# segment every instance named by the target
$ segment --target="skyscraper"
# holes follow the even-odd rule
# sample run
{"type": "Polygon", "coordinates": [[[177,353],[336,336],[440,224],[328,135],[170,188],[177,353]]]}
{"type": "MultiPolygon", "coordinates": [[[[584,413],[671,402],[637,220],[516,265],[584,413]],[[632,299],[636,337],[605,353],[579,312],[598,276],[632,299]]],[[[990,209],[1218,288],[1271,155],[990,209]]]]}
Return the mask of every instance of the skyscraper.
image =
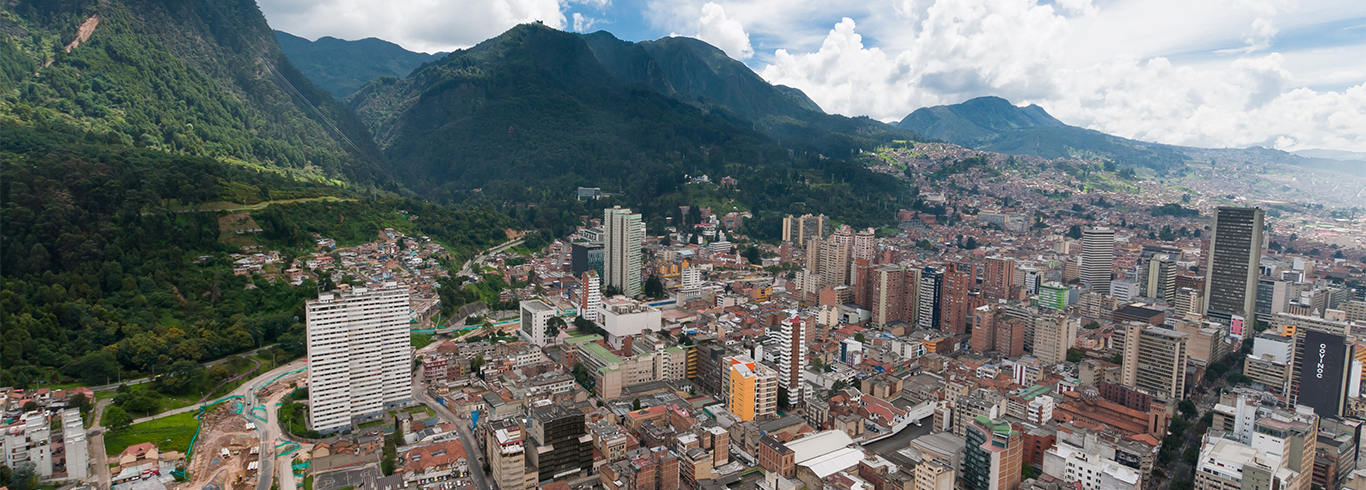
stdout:
{"type": "Polygon", "coordinates": [[[825,230],[828,225],[827,219],[824,214],[815,216],[807,214],[800,217],[788,216],[783,219],[782,240],[794,243],[799,246],[804,246],[812,239],[819,239],[825,236],[825,230]]]}
{"type": "Polygon", "coordinates": [[[918,290],[918,309],[917,328],[932,330],[938,328],[940,324],[940,306],[943,282],[943,272],[927,266],[920,275],[920,280],[918,290]]]}
{"type": "Polygon", "coordinates": [[[618,206],[604,211],[603,225],[605,234],[606,255],[604,264],[606,285],[618,288],[625,296],[632,297],[642,292],[641,264],[641,251],[645,230],[641,215],[618,206]]]}
{"type": "Polygon", "coordinates": [[[807,330],[803,320],[794,314],[781,322],[779,345],[780,350],[778,364],[780,385],[788,394],[788,404],[796,405],[801,402],[802,386],[802,369],[805,365],[805,354],[808,348],[807,344],[808,340],[807,330]]]}
{"type": "Polygon", "coordinates": [[[1228,326],[1233,315],[1248,317],[1254,316],[1257,290],[1258,269],[1262,252],[1264,213],[1260,208],[1219,207],[1216,215],[1206,274],[1207,280],[1204,299],[1205,314],[1228,326]]]}
{"type": "Polygon", "coordinates": [[[966,325],[971,319],[972,300],[969,293],[975,288],[975,278],[967,264],[949,264],[943,275],[942,289],[940,303],[940,330],[955,335],[960,335],[967,331],[966,325]]]}
{"type": "Polygon", "coordinates": [[[354,420],[380,416],[388,408],[411,400],[412,382],[411,341],[408,330],[410,305],[408,290],[390,282],[378,288],[357,287],[347,291],[336,291],[320,294],[318,299],[306,301],[307,348],[310,364],[308,375],[311,426],[315,430],[326,433],[349,427],[354,420]]]}
{"type": "Polygon", "coordinates": [[[962,486],[970,490],[1014,490],[1022,479],[1021,469],[1023,464],[1024,444],[1020,433],[1012,428],[1010,423],[1003,420],[998,421],[982,416],[977,416],[969,422],[965,432],[966,443],[964,448],[962,486]]]}
{"type": "Polygon", "coordinates": [[[1046,364],[1059,364],[1066,361],[1067,349],[1075,345],[1079,322],[1079,318],[1070,318],[1063,314],[1057,314],[1041,316],[1035,319],[1033,354],[1042,362],[1046,364]]]}
{"type": "Polygon", "coordinates": [[[1177,266],[1175,260],[1166,254],[1155,254],[1149,260],[1144,288],[1144,296],[1163,300],[1170,304],[1174,303],[1176,291],[1176,281],[1177,266]]]}
{"type": "Polygon", "coordinates": [[[884,265],[873,270],[871,279],[872,285],[872,296],[869,302],[873,324],[882,326],[902,319],[903,308],[902,303],[905,297],[903,281],[905,277],[904,269],[898,265],[884,265]]]}
{"type": "Polygon", "coordinates": [[[1080,277],[1082,281],[1096,291],[1109,292],[1114,253],[1114,231],[1106,227],[1098,227],[1085,230],[1083,236],[1083,252],[1080,267],[1080,277]]]}

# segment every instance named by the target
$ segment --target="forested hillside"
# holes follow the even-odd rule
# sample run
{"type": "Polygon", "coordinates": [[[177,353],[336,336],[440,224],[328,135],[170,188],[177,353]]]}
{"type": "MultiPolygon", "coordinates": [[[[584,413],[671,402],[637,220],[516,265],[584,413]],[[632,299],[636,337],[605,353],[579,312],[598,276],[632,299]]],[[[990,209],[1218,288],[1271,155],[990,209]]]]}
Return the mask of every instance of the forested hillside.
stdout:
{"type": "MultiPolygon", "coordinates": [[[[179,361],[203,361],[278,340],[286,350],[302,355],[302,304],[316,293],[311,280],[298,288],[257,276],[235,276],[227,254],[242,250],[220,240],[220,212],[173,212],[168,209],[243,197],[248,201],[326,196],[357,198],[356,194],[331,186],[225,164],[206,158],[104,143],[94,134],[42,132],[0,121],[0,200],[3,204],[0,258],[4,287],[0,294],[0,321],[4,331],[0,351],[0,385],[24,385],[60,374],[99,384],[114,374],[164,373],[179,361]]],[[[273,205],[252,213],[262,228],[261,239],[266,248],[285,251],[287,260],[311,249],[313,231],[349,244],[373,241],[383,226],[431,236],[464,256],[505,239],[502,230],[517,224],[504,215],[486,209],[455,210],[417,201],[360,200],[273,205]],[[404,218],[398,210],[422,216],[416,223],[404,218]]]]}
{"type": "MultiPolygon", "coordinates": [[[[558,31],[539,24],[528,24],[416,70],[409,78],[376,80],[347,100],[373,131],[396,175],[416,192],[450,202],[534,203],[554,209],[579,186],[602,188],[616,202],[642,210],[659,225],[681,204],[724,203],[765,216],[752,231],[765,240],[777,237],[777,214],[823,212],[856,226],[884,224],[887,204],[902,198],[899,181],[840,160],[860,148],[848,134],[831,155],[809,146],[790,146],[757,129],[736,113],[702,106],[661,93],[654,84],[621,82],[582,35],[558,31]],[[738,178],[735,187],[687,186],[685,177],[703,175],[738,178]]],[[[876,142],[913,134],[894,131],[861,140],[871,149],[876,142]]],[[[640,59],[643,47],[622,45],[619,59],[640,59]]],[[[537,216],[538,220],[564,224],[565,219],[537,216]]],[[[668,77],[654,79],[661,85],[676,86],[668,77]]],[[[637,63],[621,60],[620,67],[637,63]]],[[[781,107],[777,102],[761,107],[781,107]]]]}
{"type": "Polygon", "coordinates": [[[274,31],[281,49],[289,58],[290,62],[314,83],[340,100],[350,95],[370,81],[382,77],[405,77],[421,64],[439,60],[445,53],[429,54],[408,51],[393,43],[373,38],[350,41],[325,36],[314,42],[282,31],[274,31]]]}
{"type": "Polygon", "coordinates": [[[78,0],[58,1],[24,0],[0,10],[0,117],[36,127],[63,127],[96,133],[106,142],[245,162],[289,171],[302,177],[362,183],[385,182],[374,163],[382,159],[364,128],[349,111],[299,73],[282,54],[255,3],[249,0],[167,2],[78,0]]]}

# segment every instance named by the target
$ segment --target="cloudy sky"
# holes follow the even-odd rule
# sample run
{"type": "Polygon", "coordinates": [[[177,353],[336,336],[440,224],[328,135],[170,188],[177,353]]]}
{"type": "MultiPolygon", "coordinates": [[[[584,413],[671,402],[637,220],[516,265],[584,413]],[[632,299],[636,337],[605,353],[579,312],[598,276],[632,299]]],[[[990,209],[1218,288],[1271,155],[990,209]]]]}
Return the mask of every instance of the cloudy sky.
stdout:
{"type": "Polygon", "coordinates": [[[1366,152],[1366,0],[799,0],[257,0],[272,27],[312,39],[327,35],[349,40],[376,36],[415,51],[436,52],[472,46],[518,23],[539,20],[560,29],[584,32],[606,30],[625,40],[638,41],[673,35],[695,36],[726,51],[771,82],[800,88],[828,112],[894,121],[920,107],[961,102],[977,96],[996,95],[1020,105],[1036,103],[1066,123],[1140,140],[1204,147],[1271,146],[1289,151],[1316,148],[1366,152]]]}

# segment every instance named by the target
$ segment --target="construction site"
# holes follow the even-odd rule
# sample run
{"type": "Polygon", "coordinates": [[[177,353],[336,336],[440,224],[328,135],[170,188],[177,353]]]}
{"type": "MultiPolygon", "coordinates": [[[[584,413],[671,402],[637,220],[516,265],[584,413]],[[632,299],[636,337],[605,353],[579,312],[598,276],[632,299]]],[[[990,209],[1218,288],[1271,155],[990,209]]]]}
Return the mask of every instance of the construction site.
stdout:
{"type": "Polygon", "coordinates": [[[201,417],[200,429],[189,466],[190,489],[220,490],[250,490],[255,488],[261,465],[260,442],[255,422],[248,419],[243,412],[243,405],[240,397],[223,401],[207,410],[201,417]]]}

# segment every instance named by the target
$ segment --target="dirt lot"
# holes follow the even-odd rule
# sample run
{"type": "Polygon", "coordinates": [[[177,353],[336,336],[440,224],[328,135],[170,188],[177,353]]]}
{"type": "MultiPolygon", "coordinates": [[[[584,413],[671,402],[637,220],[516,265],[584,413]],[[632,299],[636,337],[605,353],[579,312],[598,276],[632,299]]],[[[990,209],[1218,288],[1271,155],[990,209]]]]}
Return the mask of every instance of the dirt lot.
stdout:
{"type": "Polygon", "coordinates": [[[255,488],[255,477],[260,470],[247,470],[248,464],[259,461],[259,454],[253,454],[260,448],[257,434],[247,428],[248,420],[240,414],[234,414],[235,402],[229,401],[218,406],[203,416],[199,437],[190,468],[191,481],[188,488],[192,489],[225,490],[251,490],[255,488]],[[222,453],[226,448],[227,456],[222,453]]]}
{"type": "Polygon", "coordinates": [[[249,210],[227,214],[219,218],[220,241],[231,245],[246,246],[258,245],[251,231],[260,228],[251,216],[249,210]],[[238,234],[239,230],[244,233],[238,234]]]}

